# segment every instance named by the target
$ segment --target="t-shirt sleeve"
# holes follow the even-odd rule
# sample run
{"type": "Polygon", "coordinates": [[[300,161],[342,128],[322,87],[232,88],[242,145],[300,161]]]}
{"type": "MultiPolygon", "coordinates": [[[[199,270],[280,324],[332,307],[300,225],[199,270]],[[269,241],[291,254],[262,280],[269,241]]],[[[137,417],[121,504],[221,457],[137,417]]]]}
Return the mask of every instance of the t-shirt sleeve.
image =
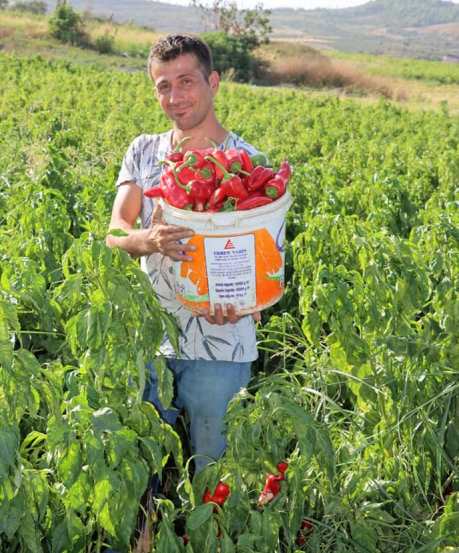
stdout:
{"type": "Polygon", "coordinates": [[[243,149],[251,156],[255,155],[260,153],[258,149],[251,144],[242,139],[240,136],[235,133],[231,133],[231,139],[232,137],[231,146],[239,149],[243,149]]]}
{"type": "Polygon", "coordinates": [[[116,183],[116,187],[118,187],[124,183],[129,182],[135,182],[141,188],[140,165],[140,159],[139,144],[141,137],[137,137],[130,144],[125,155],[124,155],[122,163],[116,183]]]}

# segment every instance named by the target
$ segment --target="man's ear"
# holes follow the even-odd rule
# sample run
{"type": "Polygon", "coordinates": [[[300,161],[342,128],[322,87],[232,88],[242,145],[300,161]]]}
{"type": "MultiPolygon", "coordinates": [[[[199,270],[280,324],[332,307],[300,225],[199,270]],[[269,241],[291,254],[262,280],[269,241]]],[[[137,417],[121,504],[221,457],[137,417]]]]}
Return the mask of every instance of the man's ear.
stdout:
{"type": "Polygon", "coordinates": [[[219,87],[220,81],[220,77],[218,72],[214,70],[210,73],[209,78],[209,84],[213,94],[214,96],[217,92],[219,87]]]}

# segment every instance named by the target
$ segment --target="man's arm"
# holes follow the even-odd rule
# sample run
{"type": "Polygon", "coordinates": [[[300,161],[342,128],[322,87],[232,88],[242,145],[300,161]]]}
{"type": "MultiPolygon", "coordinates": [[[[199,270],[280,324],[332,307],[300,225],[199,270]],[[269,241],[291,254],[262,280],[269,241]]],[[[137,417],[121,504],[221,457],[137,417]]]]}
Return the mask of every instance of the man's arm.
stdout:
{"type": "Polygon", "coordinates": [[[158,205],[154,212],[149,228],[139,229],[134,228],[141,211],[142,203],[142,189],[133,182],[128,182],[119,186],[113,207],[109,230],[122,229],[129,235],[120,237],[107,234],[106,242],[109,247],[119,247],[135,257],[157,253],[168,256],[175,260],[192,260],[185,252],[193,251],[196,247],[181,244],[179,240],[193,236],[194,232],[188,228],[165,224],[162,219],[162,210],[158,205]]]}

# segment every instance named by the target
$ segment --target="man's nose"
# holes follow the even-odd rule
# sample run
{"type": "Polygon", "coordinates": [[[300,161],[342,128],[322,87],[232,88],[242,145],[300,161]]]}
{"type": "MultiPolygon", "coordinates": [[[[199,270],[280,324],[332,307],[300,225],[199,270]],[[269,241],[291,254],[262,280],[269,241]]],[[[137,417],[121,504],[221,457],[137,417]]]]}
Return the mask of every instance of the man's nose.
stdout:
{"type": "Polygon", "coordinates": [[[181,101],[183,97],[183,92],[180,86],[176,85],[171,87],[169,98],[169,101],[172,105],[181,101]]]}

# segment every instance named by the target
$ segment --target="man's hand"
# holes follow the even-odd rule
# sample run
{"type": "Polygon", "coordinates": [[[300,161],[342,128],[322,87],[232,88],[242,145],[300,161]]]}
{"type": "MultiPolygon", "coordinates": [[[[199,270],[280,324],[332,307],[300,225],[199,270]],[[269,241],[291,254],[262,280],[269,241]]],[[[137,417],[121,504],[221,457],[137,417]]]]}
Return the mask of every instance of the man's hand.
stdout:
{"type": "MultiPolygon", "coordinates": [[[[201,316],[205,318],[208,323],[212,324],[223,325],[228,323],[235,324],[240,320],[242,316],[237,314],[236,307],[231,304],[226,304],[226,315],[224,312],[223,308],[221,304],[215,304],[214,310],[214,314],[212,316],[208,311],[204,311],[194,312],[195,316],[201,316]]],[[[253,319],[257,322],[261,322],[261,313],[258,311],[252,314],[253,319]]]]}
{"type": "Polygon", "coordinates": [[[196,249],[194,245],[181,244],[180,240],[192,237],[195,232],[189,228],[165,224],[162,214],[162,206],[156,205],[153,212],[149,229],[145,229],[145,245],[149,253],[156,252],[169,257],[174,260],[179,261],[190,261],[193,259],[185,252],[190,252],[196,249]]]}

